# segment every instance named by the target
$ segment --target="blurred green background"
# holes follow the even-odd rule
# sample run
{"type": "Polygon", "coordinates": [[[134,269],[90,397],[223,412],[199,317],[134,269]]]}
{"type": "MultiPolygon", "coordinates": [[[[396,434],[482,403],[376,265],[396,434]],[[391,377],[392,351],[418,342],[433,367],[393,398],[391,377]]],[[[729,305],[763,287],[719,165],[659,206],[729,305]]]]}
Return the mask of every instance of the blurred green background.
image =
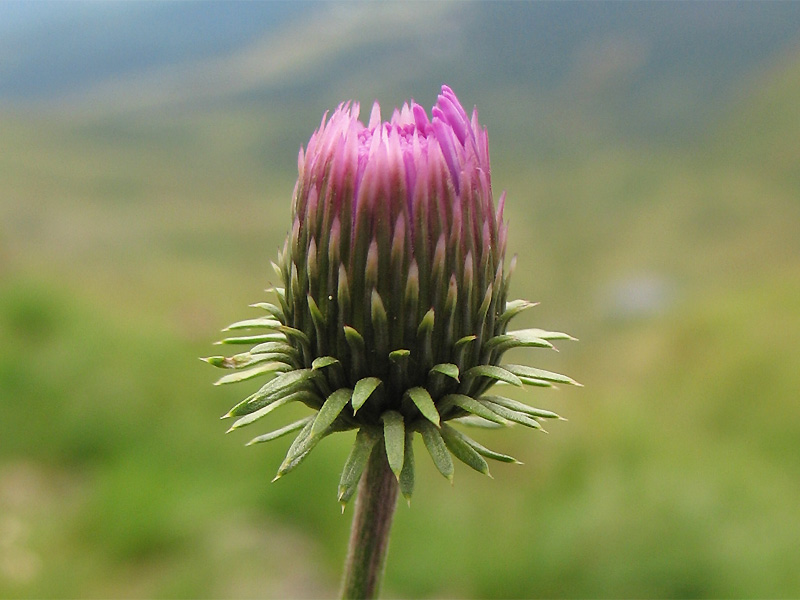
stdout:
{"type": "Polygon", "coordinates": [[[467,108],[476,105],[490,133],[495,194],[507,189],[511,252],[520,254],[512,292],[542,303],[519,323],[571,332],[582,341],[531,357],[531,363],[578,378],[586,388],[528,392],[529,401],[568,417],[544,435],[521,431],[477,433],[480,440],[523,461],[525,466],[493,465],[493,481],[459,467],[452,488],[420,454],[420,480],[413,504],[397,511],[384,590],[386,597],[683,597],[800,597],[800,81],[800,3],[33,3],[5,2],[0,13],[0,597],[327,597],[336,593],[350,523],[336,501],[336,485],[351,439],[330,439],[288,478],[269,484],[289,441],[244,449],[254,430],[228,435],[218,417],[246,393],[247,388],[213,388],[216,372],[196,358],[213,353],[220,327],[249,315],[247,304],[265,299],[273,259],[286,233],[298,152],[325,112],[348,98],[390,109],[411,97],[430,107],[442,82],[451,85],[467,108]]]}

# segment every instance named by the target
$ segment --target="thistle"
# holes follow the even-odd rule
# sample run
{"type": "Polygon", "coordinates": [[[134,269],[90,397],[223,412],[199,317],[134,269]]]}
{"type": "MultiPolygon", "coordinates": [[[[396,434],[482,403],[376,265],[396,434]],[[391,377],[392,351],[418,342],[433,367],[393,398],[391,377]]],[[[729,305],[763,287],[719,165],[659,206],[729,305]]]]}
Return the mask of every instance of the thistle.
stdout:
{"type": "Polygon", "coordinates": [[[324,437],[336,432],[356,430],[355,441],[341,476],[337,498],[343,506],[352,498],[368,465],[388,472],[394,486],[409,500],[414,489],[413,437],[420,434],[437,470],[452,481],[455,458],[482,473],[489,474],[487,459],[515,463],[516,459],[485,447],[455,427],[459,424],[502,426],[514,423],[541,430],[541,421],[559,416],[493,392],[495,384],[543,386],[578,383],[563,375],[523,365],[500,363],[505,352],[513,348],[552,348],[552,340],[573,339],[567,334],[536,329],[508,330],[511,319],[535,304],[506,298],[515,260],[504,266],[508,226],[503,222],[504,193],[495,207],[492,195],[487,132],[478,124],[477,111],[468,116],[453,92],[444,86],[430,117],[414,102],[395,111],[388,122],[383,122],[376,102],[366,126],[358,120],[359,104],[342,104],[322,122],[298,157],[299,174],[292,199],[292,228],[274,266],[282,286],[272,288],[275,302],[254,304],[265,315],[232,324],[227,330],[262,332],[224,338],[220,343],[251,346],[251,350],[228,357],[217,356],[204,359],[213,365],[234,370],[216,383],[223,384],[267,376],[270,380],[224,415],[236,418],[230,430],[254,423],[285,404],[300,402],[312,409],[311,415],[252,440],[251,445],[295,434],[276,479],[295,469],[324,437]]]}

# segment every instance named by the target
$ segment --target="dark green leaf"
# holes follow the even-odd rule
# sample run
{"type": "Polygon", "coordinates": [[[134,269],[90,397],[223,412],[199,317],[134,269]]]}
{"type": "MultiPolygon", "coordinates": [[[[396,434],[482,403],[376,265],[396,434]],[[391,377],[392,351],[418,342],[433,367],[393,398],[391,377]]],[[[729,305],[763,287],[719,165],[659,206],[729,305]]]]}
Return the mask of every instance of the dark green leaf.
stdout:
{"type": "Polygon", "coordinates": [[[310,422],[315,416],[311,415],[274,431],[255,437],[246,444],[248,446],[260,443],[271,441],[298,430],[300,429],[310,422]]]}
{"type": "Polygon", "coordinates": [[[286,339],[282,335],[282,339],[277,341],[270,341],[256,345],[250,351],[251,354],[272,353],[282,353],[295,359],[298,356],[297,351],[294,347],[287,343],[286,339]]]}
{"type": "Polygon", "coordinates": [[[256,344],[273,341],[285,341],[285,336],[281,333],[271,333],[269,334],[235,337],[226,338],[214,343],[218,345],[223,344],[227,345],[234,344],[239,345],[252,344],[256,344]]]}
{"type": "Polygon", "coordinates": [[[389,330],[387,314],[381,298],[377,291],[373,290],[371,297],[371,317],[374,334],[375,349],[381,360],[385,361],[388,352],[389,344],[389,330]]]}
{"type": "Polygon", "coordinates": [[[452,405],[457,406],[470,413],[492,422],[499,424],[504,425],[506,422],[483,404],[479,402],[475,399],[469,396],[461,394],[451,394],[444,397],[442,401],[447,405],[452,405]]]}
{"type": "Polygon", "coordinates": [[[511,333],[493,336],[486,342],[485,347],[492,350],[502,353],[513,348],[522,347],[530,347],[553,348],[553,345],[543,339],[530,336],[519,336],[511,333]]]}
{"type": "Polygon", "coordinates": [[[258,410],[250,413],[236,420],[227,431],[227,433],[250,424],[258,420],[282,406],[292,401],[293,400],[292,395],[289,395],[277,400],[258,410]]]}
{"type": "Polygon", "coordinates": [[[312,419],[303,428],[295,439],[290,447],[284,460],[279,468],[278,472],[273,481],[275,481],[295,468],[303,461],[320,440],[324,438],[326,434],[311,437],[311,432],[314,422],[312,419]]]}
{"type": "Polygon", "coordinates": [[[386,453],[389,465],[392,471],[399,480],[404,461],[405,439],[405,430],[403,416],[398,412],[390,410],[383,413],[382,418],[384,426],[384,437],[386,453]]]}
{"type": "Polygon", "coordinates": [[[367,428],[361,427],[357,433],[354,444],[344,466],[341,476],[338,489],[338,500],[344,506],[349,500],[357,489],[358,483],[369,460],[372,451],[379,436],[367,428]]]}
{"type": "Polygon", "coordinates": [[[365,344],[363,337],[357,330],[349,326],[343,326],[344,335],[351,352],[352,368],[358,378],[362,375],[366,359],[365,344]]]}
{"type": "Polygon", "coordinates": [[[240,369],[268,361],[273,362],[282,362],[288,365],[294,365],[294,358],[286,354],[275,352],[254,354],[250,352],[244,352],[230,357],[218,356],[204,358],[200,359],[218,368],[233,369],[240,369]]]}
{"type": "Polygon", "coordinates": [[[273,304],[264,302],[252,304],[250,306],[255,308],[259,308],[265,310],[269,313],[273,315],[276,319],[282,322],[285,322],[285,317],[283,311],[277,306],[273,304]]]}
{"type": "Polygon", "coordinates": [[[413,430],[406,429],[405,434],[405,442],[404,461],[399,480],[399,485],[401,493],[406,499],[410,503],[414,488],[415,478],[414,456],[413,449],[413,430]]]}
{"type": "Polygon", "coordinates": [[[436,467],[442,475],[452,482],[453,478],[454,470],[451,456],[438,429],[433,425],[427,421],[420,421],[418,426],[420,430],[426,447],[436,467]]]}
{"type": "Polygon", "coordinates": [[[309,369],[299,369],[282,373],[266,384],[256,392],[235,406],[226,416],[240,416],[251,413],[276,400],[291,393],[313,385],[313,379],[318,375],[309,369]]]}
{"type": "Polygon", "coordinates": [[[457,347],[458,348],[476,340],[477,336],[473,335],[469,335],[461,338],[455,342],[455,347],[457,347]]]}
{"type": "Polygon", "coordinates": [[[483,397],[478,400],[483,403],[494,412],[505,419],[517,423],[536,429],[541,429],[541,425],[536,421],[534,419],[523,413],[509,409],[503,406],[486,399],[483,397]]]}
{"type": "Polygon", "coordinates": [[[325,431],[337,418],[346,404],[350,401],[354,390],[347,388],[341,388],[334,392],[327,398],[317,414],[311,433],[312,436],[316,436],[325,431]]]}
{"type": "Polygon", "coordinates": [[[466,415],[468,416],[458,417],[450,420],[456,423],[466,425],[466,426],[484,429],[499,429],[508,426],[508,421],[501,424],[495,422],[489,421],[475,415],[466,415]]]}
{"type": "Polygon", "coordinates": [[[401,363],[407,360],[410,356],[410,351],[406,349],[399,349],[389,353],[389,357],[391,361],[397,363],[401,363]]]}
{"type": "Polygon", "coordinates": [[[527,309],[538,305],[538,303],[533,303],[526,300],[519,299],[507,302],[504,312],[500,315],[499,320],[501,323],[506,322],[521,312],[527,309]]]}
{"type": "Polygon", "coordinates": [[[500,396],[492,395],[486,395],[481,398],[499,405],[514,411],[538,418],[555,419],[565,420],[554,412],[532,407],[516,400],[500,396]]]}
{"type": "Polygon", "coordinates": [[[323,356],[315,359],[312,363],[312,370],[320,370],[326,367],[339,363],[338,359],[334,358],[330,356],[323,356]]]}
{"type": "MultiPolygon", "coordinates": [[[[208,357],[202,357],[199,359],[217,368],[232,369],[237,367],[236,358],[237,357],[213,356],[208,357]]],[[[243,359],[242,362],[249,359],[249,353],[247,353],[247,359],[243,359]]]]}
{"type": "Polygon", "coordinates": [[[419,359],[423,365],[429,365],[433,360],[433,334],[435,319],[434,309],[432,307],[424,316],[419,325],[417,333],[418,343],[420,350],[420,355],[419,359]]]}
{"type": "Polygon", "coordinates": [[[239,382],[246,380],[268,373],[276,373],[290,369],[292,367],[282,362],[268,362],[246,370],[234,372],[224,376],[217,380],[213,385],[220,385],[239,382]]]}
{"type": "Polygon", "coordinates": [[[461,438],[456,430],[446,424],[442,424],[441,433],[442,437],[446,445],[454,456],[475,470],[484,474],[490,476],[488,465],[478,452],[461,438]]]}
{"type": "Polygon", "coordinates": [[[440,373],[455,380],[457,383],[459,380],[459,369],[457,365],[450,363],[442,363],[435,365],[431,368],[429,373],[440,373]]]}
{"type": "Polygon", "coordinates": [[[583,387],[581,384],[567,376],[552,372],[524,365],[508,364],[502,366],[519,377],[522,377],[572,385],[583,387]]]}
{"type": "Polygon", "coordinates": [[[415,387],[406,391],[406,393],[417,407],[422,415],[432,423],[438,427],[440,423],[440,416],[430,395],[426,389],[422,387],[415,387]]]}
{"type": "Polygon", "coordinates": [[[381,383],[382,383],[381,379],[376,377],[368,377],[359,380],[355,385],[351,401],[352,403],[354,413],[358,411],[381,383]]]}
{"type": "Polygon", "coordinates": [[[521,464],[513,457],[503,454],[495,452],[483,446],[474,440],[473,440],[461,432],[454,428],[451,428],[451,434],[457,436],[483,456],[501,462],[521,464]]]}
{"type": "Polygon", "coordinates": [[[516,375],[501,367],[493,365],[478,365],[471,368],[464,374],[466,378],[484,377],[508,383],[516,386],[521,387],[522,383],[516,375]]]}
{"type": "Polygon", "coordinates": [[[236,322],[223,329],[223,331],[227,331],[241,329],[257,328],[278,329],[282,326],[281,322],[273,319],[265,318],[255,318],[236,322]]]}
{"type": "Polygon", "coordinates": [[[308,336],[304,332],[292,327],[281,325],[279,331],[283,333],[288,338],[294,339],[298,341],[302,344],[307,348],[311,347],[310,346],[310,340],[308,336]]]}
{"type": "Polygon", "coordinates": [[[529,338],[547,340],[551,340],[564,339],[573,341],[577,341],[577,339],[565,333],[548,331],[542,329],[532,328],[530,329],[526,329],[506,332],[510,335],[523,339],[529,338]]]}

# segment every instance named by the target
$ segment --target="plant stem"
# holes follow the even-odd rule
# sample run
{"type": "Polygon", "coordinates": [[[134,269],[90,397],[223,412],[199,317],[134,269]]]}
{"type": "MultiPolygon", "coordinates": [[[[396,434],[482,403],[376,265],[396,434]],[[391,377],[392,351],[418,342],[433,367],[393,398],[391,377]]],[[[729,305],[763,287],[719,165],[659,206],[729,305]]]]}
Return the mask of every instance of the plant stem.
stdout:
{"type": "Polygon", "coordinates": [[[359,483],[341,592],[341,599],[369,599],[377,597],[383,576],[392,520],[397,503],[398,483],[389,466],[383,442],[375,444],[367,466],[359,483]]]}

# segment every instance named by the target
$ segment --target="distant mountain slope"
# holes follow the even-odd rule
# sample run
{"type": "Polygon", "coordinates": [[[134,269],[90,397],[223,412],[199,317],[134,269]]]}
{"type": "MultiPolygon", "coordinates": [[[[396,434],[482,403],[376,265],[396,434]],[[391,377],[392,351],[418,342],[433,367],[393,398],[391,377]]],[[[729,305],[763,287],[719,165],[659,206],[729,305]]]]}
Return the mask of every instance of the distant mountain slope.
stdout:
{"type": "Polygon", "coordinates": [[[0,18],[10,17],[0,32],[0,104],[80,109],[103,114],[167,108],[191,109],[235,105],[266,105],[316,113],[346,98],[395,101],[410,95],[427,104],[443,81],[484,107],[502,99],[514,119],[513,130],[538,134],[541,145],[566,134],[587,145],[614,134],[643,139],[692,134],[717,117],[743,79],[800,40],[800,3],[772,2],[623,3],[619,2],[326,3],[254,2],[51,3],[0,3],[0,18]]]}
{"type": "Polygon", "coordinates": [[[69,93],[84,93],[106,80],[119,80],[152,69],[172,65],[188,65],[235,51],[253,41],[285,26],[300,14],[311,9],[316,3],[269,2],[63,2],[57,1],[17,2],[11,1],[0,3],[0,22],[7,21],[0,31],[0,99],[25,102],[43,100],[55,101],[69,93]]]}

